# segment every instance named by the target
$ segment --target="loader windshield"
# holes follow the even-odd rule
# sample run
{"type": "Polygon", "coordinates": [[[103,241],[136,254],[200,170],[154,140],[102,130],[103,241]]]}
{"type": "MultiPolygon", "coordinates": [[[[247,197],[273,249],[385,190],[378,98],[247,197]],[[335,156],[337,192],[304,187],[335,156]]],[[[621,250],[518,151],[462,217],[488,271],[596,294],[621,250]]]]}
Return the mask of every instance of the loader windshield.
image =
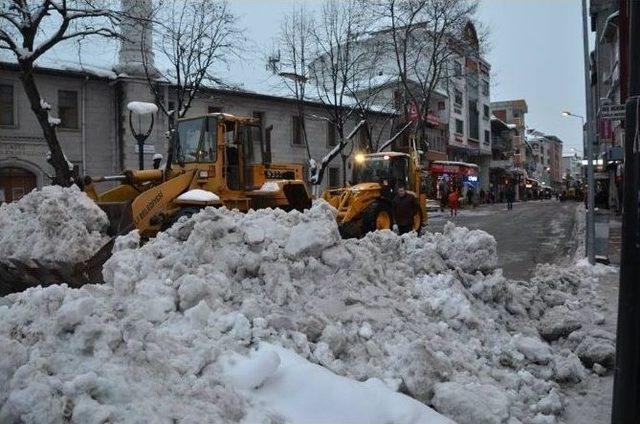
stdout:
{"type": "Polygon", "coordinates": [[[365,156],[356,160],[353,175],[353,185],[368,182],[381,182],[395,188],[399,184],[403,185],[407,184],[407,174],[408,162],[407,158],[403,157],[375,156],[365,156]]]}
{"type": "Polygon", "coordinates": [[[215,162],[217,126],[217,119],[210,117],[202,117],[193,119],[180,121],[178,124],[178,133],[177,160],[182,163],[195,162],[215,162]]]}

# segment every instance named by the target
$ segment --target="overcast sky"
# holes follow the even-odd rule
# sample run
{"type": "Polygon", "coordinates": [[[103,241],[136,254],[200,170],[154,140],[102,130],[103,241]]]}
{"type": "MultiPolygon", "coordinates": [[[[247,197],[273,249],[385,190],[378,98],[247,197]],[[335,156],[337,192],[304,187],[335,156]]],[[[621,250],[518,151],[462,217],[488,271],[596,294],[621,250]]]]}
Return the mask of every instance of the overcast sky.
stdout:
{"type": "MultiPolygon", "coordinates": [[[[530,110],[525,119],[528,126],[559,137],[564,141],[564,154],[571,154],[571,148],[582,151],[582,137],[579,119],[560,116],[561,110],[568,110],[584,117],[584,80],[582,55],[581,0],[481,0],[478,18],[489,31],[490,48],[486,58],[492,67],[492,100],[525,99],[530,110]]],[[[264,69],[268,52],[273,50],[274,40],[278,33],[282,16],[291,10],[294,4],[303,4],[310,10],[317,9],[323,0],[229,0],[231,8],[240,17],[240,25],[245,28],[248,41],[242,48],[243,60],[233,62],[229,69],[221,70],[220,77],[235,83],[244,83],[246,88],[258,91],[273,91],[274,78],[264,69]]],[[[117,62],[117,43],[93,38],[90,43],[86,42],[81,45],[80,54],[85,65],[93,64],[109,69],[117,62]]],[[[78,46],[74,43],[65,43],[38,62],[45,67],[48,62],[78,64],[78,46]]]]}
{"type": "MultiPolygon", "coordinates": [[[[561,116],[560,112],[565,109],[584,117],[584,88],[581,19],[581,0],[481,0],[478,19],[490,30],[490,49],[486,58],[492,67],[492,100],[502,100],[524,98],[529,106],[529,112],[526,118],[527,125],[549,134],[558,135],[565,143],[564,153],[569,155],[571,146],[582,152],[582,135],[579,119],[561,116]]],[[[247,37],[255,41],[257,48],[272,46],[271,40],[278,33],[280,17],[301,1],[287,0],[231,0],[232,9],[240,16],[247,31],[247,37]]],[[[250,80],[263,65],[259,62],[234,71],[234,80],[246,72],[246,79],[250,80]]],[[[320,4],[321,0],[306,0],[305,4],[312,8],[320,4]]]]}

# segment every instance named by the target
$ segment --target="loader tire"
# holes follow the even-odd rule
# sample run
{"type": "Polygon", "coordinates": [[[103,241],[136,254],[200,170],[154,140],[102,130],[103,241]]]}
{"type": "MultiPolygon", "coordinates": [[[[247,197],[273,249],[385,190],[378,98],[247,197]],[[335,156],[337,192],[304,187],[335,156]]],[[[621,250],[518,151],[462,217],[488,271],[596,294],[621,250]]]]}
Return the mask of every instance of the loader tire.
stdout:
{"type": "Polygon", "coordinates": [[[379,202],[375,202],[368,207],[363,216],[362,223],[362,235],[364,236],[366,233],[378,230],[382,230],[386,229],[391,230],[393,226],[393,221],[391,209],[387,203],[379,202]]]}

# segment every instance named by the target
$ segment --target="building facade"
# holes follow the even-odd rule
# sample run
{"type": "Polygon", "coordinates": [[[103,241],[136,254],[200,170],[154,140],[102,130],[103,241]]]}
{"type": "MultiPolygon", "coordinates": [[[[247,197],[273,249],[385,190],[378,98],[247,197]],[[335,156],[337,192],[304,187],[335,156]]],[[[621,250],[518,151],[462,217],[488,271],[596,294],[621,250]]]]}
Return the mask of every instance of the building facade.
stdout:
{"type": "MultiPolygon", "coordinates": [[[[52,106],[51,114],[62,121],[56,130],[64,153],[80,174],[97,176],[118,174],[124,170],[138,168],[138,147],[129,127],[129,111],[125,108],[129,101],[153,102],[153,96],[144,79],[133,76],[117,76],[114,72],[41,68],[36,70],[36,79],[44,100],[52,106]]],[[[34,188],[49,184],[53,169],[47,162],[48,147],[26,97],[19,78],[19,73],[14,64],[0,62],[0,201],[7,202],[16,200],[34,188]]],[[[213,112],[224,112],[245,116],[260,117],[263,127],[253,135],[254,151],[253,162],[260,162],[260,142],[266,127],[274,125],[271,133],[273,161],[307,165],[308,161],[305,145],[300,135],[296,104],[293,99],[234,90],[204,90],[194,101],[186,117],[213,112]]],[[[336,143],[335,132],[325,119],[306,119],[306,129],[311,156],[317,160],[323,157],[336,143]]],[[[165,154],[168,144],[166,133],[169,121],[161,111],[154,115],[155,126],[144,147],[144,162],[149,167],[155,153],[165,154]]],[[[349,169],[337,158],[331,162],[323,180],[322,188],[341,186],[344,172],[349,179],[349,169]]],[[[371,121],[374,133],[386,139],[389,135],[391,126],[390,115],[372,113],[371,121]]],[[[306,109],[310,115],[321,117],[327,112],[321,105],[308,102],[306,109]]],[[[172,88],[168,84],[165,88],[167,108],[172,100],[172,88]]],[[[356,121],[349,123],[349,130],[356,125],[356,121]]]]}
{"type": "Polygon", "coordinates": [[[597,165],[595,171],[596,191],[604,190],[608,191],[608,206],[621,211],[622,171],[623,171],[624,119],[611,119],[603,114],[603,108],[609,105],[620,105],[626,103],[627,91],[627,46],[628,8],[631,0],[591,0],[589,10],[591,21],[591,29],[595,34],[594,48],[591,54],[591,91],[593,110],[586,112],[595,122],[595,137],[594,160],[601,164],[597,165]]]}
{"type": "Polygon", "coordinates": [[[515,190],[516,200],[524,199],[525,195],[527,172],[532,172],[532,151],[531,147],[526,140],[526,124],[525,117],[528,110],[528,105],[524,99],[518,99],[514,100],[491,102],[491,112],[495,117],[508,125],[514,130],[511,136],[511,150],[508,154],[512,161],[511,176],[512,174],[512,183],[518,188],[515,190]]]}

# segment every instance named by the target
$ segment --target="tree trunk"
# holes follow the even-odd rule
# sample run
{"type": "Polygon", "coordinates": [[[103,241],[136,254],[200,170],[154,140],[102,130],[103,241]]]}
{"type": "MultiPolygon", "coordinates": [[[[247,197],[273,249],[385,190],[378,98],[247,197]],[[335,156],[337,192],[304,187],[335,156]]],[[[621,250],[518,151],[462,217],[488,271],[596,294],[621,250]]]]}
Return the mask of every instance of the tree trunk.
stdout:
{"type": "Polygon", "coordinates": [[[59,143],[55,129],[49,122],[49,116],[48,111],[42,108],[40,99],[41,99],[33,74],[33,66],[21,64],[22,71],[20,76],[23,86],[31,107],[41,127],[43,134],[51,153],[51,163],[55,172],[54,183],[63,186],[71,186],[72,173],[65,158],[61,147],[59,143]]]}
{"type": "Polygon", "coordinates": [[[347,185],[347,181],[346,177],[347,171],[347,166],[346,168],[347,160],[348,156],[344,155],[341,155],[342,163],[342,187],[346,187],[347,185]]]}

